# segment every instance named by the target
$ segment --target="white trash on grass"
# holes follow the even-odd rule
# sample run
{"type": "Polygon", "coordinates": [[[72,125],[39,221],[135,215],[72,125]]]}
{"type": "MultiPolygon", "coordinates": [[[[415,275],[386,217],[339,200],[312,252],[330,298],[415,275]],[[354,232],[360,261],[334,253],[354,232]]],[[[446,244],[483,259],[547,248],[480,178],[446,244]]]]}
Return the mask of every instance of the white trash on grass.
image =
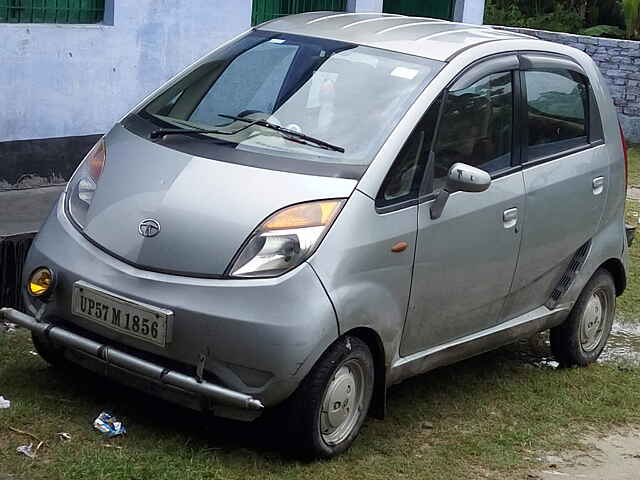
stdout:
{"type": "Polygon", "coordinates": [[[30,445],[24,445],[17,447],[16,451],[20,454],[24,455],[30,458],[35,458],[36,454],[33,450],[33,444],[28,444],[30,445]]]}
{"type": "Polygon", "coordinates": [[[17,327],[17,325],[13,323],[7,322],[3,322],[3,327],[7,333],[12,333],[16,331],[17,327]]]}
{"type": "Polygon", "coordinates": [[[94,428],[102,433],[108,438],[126,434],[126,429],[123,423],[117,419],[117,418],[106,412],[103,412],[95,419],[93,424],[94,428]]]}

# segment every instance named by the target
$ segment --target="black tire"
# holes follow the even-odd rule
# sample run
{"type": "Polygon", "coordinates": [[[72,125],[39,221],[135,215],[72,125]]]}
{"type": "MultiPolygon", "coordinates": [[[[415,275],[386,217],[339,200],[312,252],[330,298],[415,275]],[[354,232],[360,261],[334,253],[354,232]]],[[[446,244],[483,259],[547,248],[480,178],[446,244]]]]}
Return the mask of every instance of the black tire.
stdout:
{"type": "Polygon", "coordinates": [[[593,276],[584,288],[566,321],[561,325],[552,329],[550,335],[551,349],[558,362],[564,367],[579,366],[587,366],[597,361],[608,341],[614,319],[616,298],[614,281],[610,273],[600,268],[593,276]],[[598,323],[593,320],[594,314],[600,310],[602,317],[599,326],[589,327],[598,323]],[[589,329],[594,335],[586,334],[589,329]]]}
{"type": "Polygon", "coordinates": [[[35,350],[41,358],[51,365],[56,367],[66,365],[69,363],[64,356],[64,348],[55,346],[45,337],[32,333],[32,340],[35,350]]]}
{"type": "Polygon", "coordinates": [[[347,450],[356,438],[368,413],[373,393],[374,381],[374,363],[370,348],[361,340],[352,336],[345,336],[334,343],[323,355],[305,378],[296,391],[283,405],[278,415],[286,426],[286,433],[288,442],[298,456],[307,459],[330,458],[340,454],[347,450]],[[337,372],[345,372],[349,365],[361,365],[364,375],[362,385],[362,397],[356,419],[352,420],[353,424],[345,438],[334,444],[327,443],[321,429],[321,420],[323,401],[330,385],[336,385],[337,372]]]}

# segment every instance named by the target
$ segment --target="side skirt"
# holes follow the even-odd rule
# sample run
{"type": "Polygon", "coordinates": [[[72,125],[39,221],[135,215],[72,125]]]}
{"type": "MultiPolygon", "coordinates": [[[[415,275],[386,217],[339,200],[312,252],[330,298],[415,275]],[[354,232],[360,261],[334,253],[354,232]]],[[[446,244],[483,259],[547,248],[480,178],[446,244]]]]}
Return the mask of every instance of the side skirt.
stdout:
{"type": "Polygon", "coordinates": [[[544,305],[535,310],[491,328],[409,356],[400,358],[394,363],[390,369],[388,377],[388,385],[393,385],[413,376],[421,374],[440,367],[452,364],[515,342],[521,338],[526,338],[544,330],[560,325],[571,311],[567,305],[551,310],[544,305]]]}

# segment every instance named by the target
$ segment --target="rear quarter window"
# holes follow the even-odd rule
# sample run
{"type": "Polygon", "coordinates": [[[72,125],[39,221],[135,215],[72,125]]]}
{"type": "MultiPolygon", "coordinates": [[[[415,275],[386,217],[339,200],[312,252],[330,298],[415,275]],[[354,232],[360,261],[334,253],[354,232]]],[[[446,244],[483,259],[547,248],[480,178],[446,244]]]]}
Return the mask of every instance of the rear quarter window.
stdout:
{"type": "Polygon", "coordinates": [[[539,157],[556,153],[582,145],[588,144],[589,132],[589,118],[590,92],[588,80],[581,74],[565,70],[557,71],[525,71],[524,76],[526,87],[526,121],[529,152],[529,160],[539,157]]]}

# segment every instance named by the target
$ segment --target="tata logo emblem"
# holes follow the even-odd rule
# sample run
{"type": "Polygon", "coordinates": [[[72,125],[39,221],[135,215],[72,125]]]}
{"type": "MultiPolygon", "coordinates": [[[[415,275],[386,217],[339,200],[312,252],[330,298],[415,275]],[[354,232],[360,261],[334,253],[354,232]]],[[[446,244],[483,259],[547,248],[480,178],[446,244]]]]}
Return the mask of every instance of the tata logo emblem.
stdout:
{"type": "Polygon", "coordinates": [[[139,224],[138,229],[140,235],[144,237],[148,237],[149,238],[157,236],[160,232],[161,228],[159,222],[153,219],[145,219],[139,224]]]}

